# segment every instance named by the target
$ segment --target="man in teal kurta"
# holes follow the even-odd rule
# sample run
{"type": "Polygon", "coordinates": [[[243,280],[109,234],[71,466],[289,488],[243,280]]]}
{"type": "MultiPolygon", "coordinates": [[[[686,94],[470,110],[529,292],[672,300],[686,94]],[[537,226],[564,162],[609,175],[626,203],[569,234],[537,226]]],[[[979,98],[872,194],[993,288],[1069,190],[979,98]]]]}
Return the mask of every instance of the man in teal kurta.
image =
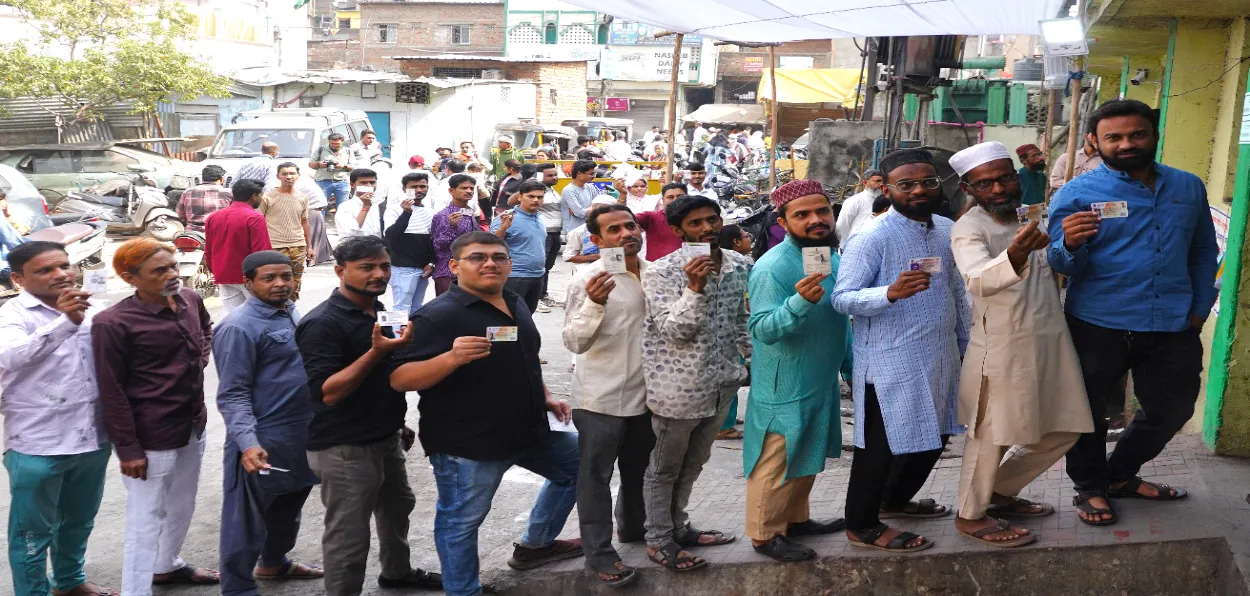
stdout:
{"type": "Polygon", "coordinates": [[[750,315],[748,326],[753,346],[751,369],[752,383],[746,419],[743,455],[747,489],[746,532],[757,552],[786,563],[814,557],[815,551],[790,539],[796,536],[831,533],[844,529],[843,519],[820,523],[811,519],[808,499],[816,474],[824,470],[826,457],[839,457],[841,444],[838,372],[849,375],[851,360],[848,348],[849,326],[847,317],[835,311],[827,297],[832,292],[837,275],[838,259],[832,207],[817,181],[793,181],[777,189],[771,198],[778,212],[778,223],[788,232],[784,241],[763,255],[753,269],[749,279],[750,315]],[[805,274],[804,249],[820,253],[822,273],[805,274]]]}

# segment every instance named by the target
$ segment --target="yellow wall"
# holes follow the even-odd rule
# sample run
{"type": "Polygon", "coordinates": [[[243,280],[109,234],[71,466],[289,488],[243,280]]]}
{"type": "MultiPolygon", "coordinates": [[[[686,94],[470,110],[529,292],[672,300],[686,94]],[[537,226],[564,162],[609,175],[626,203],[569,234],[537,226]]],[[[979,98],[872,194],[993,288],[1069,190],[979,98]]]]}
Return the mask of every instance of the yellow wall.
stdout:
{"type": "Polygon", "coordinates": [[[354,11],[335,11],[335,17],[334,28],[338,28],[338,24],[340,20],[346,18],[350,19],[350,28],[355,29],[360,29],[360,13],[359,9],[354,11]]]}
{"type": "Polygon", "coordinates": [[[1163,163],[1195,174],[1206,180],[1210,171],[1216,124],[1222,93],[1221,85],[1203,86],[1218,78],[1225,68],[1224,59],[1227,52],[1227,21],[1195,19],[1181,19],[1178,23],[1172,72],[1169,106],[1164,131],[1163,163]]]}
{"type": "Polygon", "coordinates": [[[1238,152],[1238,134],[1241,124],[1241,105],[1246,86],[1246,65],[1237,65],[1242,56],[1250,55],[1250,32],[1244,19],[1233,20],[1227,30],[1226,49],[1220,71],[1233,70],[1221,80],[1220,101],[1215,128],[1216,134],[1208,183],[1208,195],[1211,203],[1228,213],[1233,193],[1236,160],[1238,152]]]}

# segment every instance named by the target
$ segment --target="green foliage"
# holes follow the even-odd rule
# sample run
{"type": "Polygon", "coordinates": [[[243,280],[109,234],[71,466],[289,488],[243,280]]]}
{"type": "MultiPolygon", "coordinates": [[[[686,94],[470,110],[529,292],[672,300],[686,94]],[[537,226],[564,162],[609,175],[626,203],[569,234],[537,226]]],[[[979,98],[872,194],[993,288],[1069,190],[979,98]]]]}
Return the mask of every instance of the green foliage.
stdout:
{"type": "Polygon", "coordinates": [[[0,98],[28,96],[54,98],[62,105],[66,123],[98,119],[102,108],[120,103],[133,103],[132,113],[154,113],[159,102],[175,97],[189,101],[201,96],[228,97],[226,78],[216,75],[204,63],[177,48],[175,40],[188,38],[194,32],[196,17],[180,4],[165,2],[143,2],[127,0],[0,0],[20,11],[25,20],[39,31],[35,45],[23,41],[0,45],[0,98]]]}

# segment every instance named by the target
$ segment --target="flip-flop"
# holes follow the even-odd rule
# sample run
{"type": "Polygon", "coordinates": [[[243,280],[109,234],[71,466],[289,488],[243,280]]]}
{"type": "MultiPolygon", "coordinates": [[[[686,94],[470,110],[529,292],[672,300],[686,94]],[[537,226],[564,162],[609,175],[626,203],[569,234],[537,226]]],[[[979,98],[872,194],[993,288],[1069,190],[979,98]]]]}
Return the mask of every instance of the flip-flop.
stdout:
{"type": "Polygon", "coordinates": [[[979,543],[999,548],[1012,548],[1027,545],[1036,541],[1036,535],[1031,533],[1026,535],[1017,535],[1017,537],[1009,540],[991,540],[987,538],[988,535],[1005,531],[1010,531],[1014,529],[1010,524],[1000,520],[994,520],[998,522],[996,525],[986,527],[971,533],[959,531],[959,534],[969,539],[979,543]]]}
{"type": "Polygon", "coordinates": [[[591,570],[592,576],[602,584],[614,588],[621,587],[629,584],[637,579],[637,572],[631,567],[626,566],[622,569],[615,568],[611,571],[599,571],[591,570]],[[599,576],[599,572],[618,576],[617,579],[611,580],[605,579],[599,576]]]}
{"type": "Polygon", "coordinates": [[[288,561],[274,574],[266,574],[258,573],[254,570],[253,575],[256,580],[298,580],[319,579],[324,577],[324,571],[320,567],[298,563],[293,561],[288,561]]]}
{"type": "Polygon", "coordinates": [[[1118,489],[1107,491],[1108,498],[1129,498],[1156,501],[1172,501],[1187,498],[1187,492],[1183,488],[1173,487],[1163,483],[1154,483],[1145,481],[1139,477],[1134,477],[1118,489]],[[1155,487],[1158,493],[1153,497],[1142,494],[1136,491],[1142,484],[1148,484],[1155,487]]]}
{"type": "Polygon", "coordinates": [[[1052,515],[1055,511],[1054,506],[1044,503],[1035,503],[1026,499],[1018,498],[1012,498],[1011,503],[1006,505],[995,505],[991,504],[987,509],[987,514],[995,516],[1036,517],[1042,517],[1052,515]],[[1034,507],[1040,507],[1042,511],[1030,511],[1034,507]]]}
{"type": "Polygon", "coordinates": [[[943,505],[938,505],[934,499],[922,499],[917,502],[907,504],[907,506],[915,505],[916,511],[909,512],[905,510],[880,510],[878,519],[906,518],[919,519],[925,519],[943,517],[950,514],[953,510],[943,505]]]}
{"type": "Polygon", "coordinates": [[[98,585],[91,582],[85,582],[71,589],[63,591],[59,591],[55,590],[52,592],[54,596],[119,596],[121,593],[116,590],[98,585]]]}
{"type": "Polygon", "coordinates": [[[675,542],[683,547],[702,547],[717,546],[731,543],[736,540],[736,536],[716,530],[699,530],[688,524],[686,532],[683,533],[679,539],[675,538],[675,542]],[[698,539],[702,536],[716,536],[718,538],[712,542],[702,542],[698,539]]]}
{"type": "Polygon", "coordinates": [[[202,569],[194,567],[189,564],[163,575],[168,576],[160,580],[153,578],[152,585],[172,585],[176,584],[197,585],[215,585],[220,583],[220,577],[217,571],[206,568],[202,569]],[[196,571],[202,571],[213,576],[207,579],[197,579],[196,571]]]}
{"type": "Polygon", "coordinates": [[[867,548],[898,553],[912,553],[922,551],[934,546],[934,543],[926,538],[924,542],[917,546],[907,547],[907,543],[922,536],[909,532],[903,531],[883,546],[874,543],[890,528],[886,524],[880,523],[873,528],[865,531],[846,530],[856,538],[856,540],[848,540],[849,544],[856,547],[867,548]]]}

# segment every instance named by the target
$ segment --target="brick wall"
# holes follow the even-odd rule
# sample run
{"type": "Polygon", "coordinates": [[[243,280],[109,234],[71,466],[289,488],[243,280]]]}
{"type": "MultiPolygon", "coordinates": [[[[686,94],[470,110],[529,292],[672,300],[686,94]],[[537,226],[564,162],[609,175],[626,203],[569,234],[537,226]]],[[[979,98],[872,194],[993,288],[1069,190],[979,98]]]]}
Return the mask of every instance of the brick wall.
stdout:
{"type": "Polygon", "coordinates": [[[381,70],[398,71],[397,64],[387,56],[431,54],[450,52],[485,55],[503,55],[505,14],[503,3],[493,4],[434,4],[418,2],[389,0],[384,2],[360,2],[362,39],[364,62],[381,70]],[[446,25],[469,25],[469,45],[452,45],[450,29],[446,25]],[[379,43],[378,24],[396,24],[394,43],[379,43]]]}
{"type": "Polygon", "coordinates": [[[557,124],[564,119],[581,118],[586,115],[586,67],[584,62],[514,62],[459,60],[403,60],[393,61],[400,65],[399,72],[411,77],[432,77],[434,68],[446,67],[480,69],[501,69],[506,80],[538,82],[536,109],[539,124],[557,124]]]}
{"type": "Polygon", "coordinates": [[[308,68],[316,70],[350,68],[359,68],[362,62],[361,57],[362,47],[359,40],[347,39],[343,40],[310,40],[307,45],[308,51],[308,68]]]}

